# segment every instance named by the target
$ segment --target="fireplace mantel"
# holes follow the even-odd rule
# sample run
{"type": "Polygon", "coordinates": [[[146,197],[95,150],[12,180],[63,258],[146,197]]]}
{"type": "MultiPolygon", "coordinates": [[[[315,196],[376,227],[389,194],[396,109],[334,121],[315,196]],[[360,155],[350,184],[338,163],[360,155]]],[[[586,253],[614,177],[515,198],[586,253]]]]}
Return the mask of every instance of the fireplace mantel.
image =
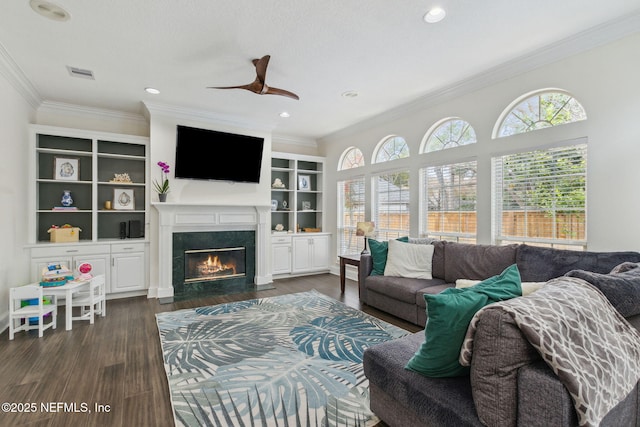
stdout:
{"type": "Polygon", "coordinates": [[[269,217],[271,209],[269,205],[231,205],[184,203],[151,203],[158,212],[158,252],[159,282],[156,290],[150,289],[149,296],[159,298],[173,298],[172,271],[172,258],[173,254],[172,241],[173,233],[187,232],[210,231],[255,230],[256,240],[256,268],[254,282],[258,291],[261,287],[267,287],[272,281],[268,247],[269,243],[269,217]]]}

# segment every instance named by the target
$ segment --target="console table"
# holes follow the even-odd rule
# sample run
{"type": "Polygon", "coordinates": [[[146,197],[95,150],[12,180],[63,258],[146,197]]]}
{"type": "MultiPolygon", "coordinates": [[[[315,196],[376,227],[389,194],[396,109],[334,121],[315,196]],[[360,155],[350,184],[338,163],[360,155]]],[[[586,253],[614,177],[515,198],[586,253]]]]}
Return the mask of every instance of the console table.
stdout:
{"type": "Polygon", "coordinates": [[[340,265],[340,283],[341,293],[344,293],[345,289],[345,272],[347,264],[355,266],[359,268],[361,254],[348,254],[346,255],[339,255],[340,265]]]}

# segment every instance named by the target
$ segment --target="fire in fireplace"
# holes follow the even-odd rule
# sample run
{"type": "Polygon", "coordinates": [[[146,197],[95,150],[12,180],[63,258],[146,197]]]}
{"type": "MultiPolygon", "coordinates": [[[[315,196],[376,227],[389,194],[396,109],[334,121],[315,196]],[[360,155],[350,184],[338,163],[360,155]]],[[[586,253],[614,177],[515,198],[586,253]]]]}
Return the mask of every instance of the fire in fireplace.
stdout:
{"type": "Polygon", "coordinates": [[[246,275],[246,247],[232,247],[230,248],[192,250],[185,250],[185,275],[184,282],[187,283],[209,281],[213,281],[237,277],[242,277],[246,275]]]}

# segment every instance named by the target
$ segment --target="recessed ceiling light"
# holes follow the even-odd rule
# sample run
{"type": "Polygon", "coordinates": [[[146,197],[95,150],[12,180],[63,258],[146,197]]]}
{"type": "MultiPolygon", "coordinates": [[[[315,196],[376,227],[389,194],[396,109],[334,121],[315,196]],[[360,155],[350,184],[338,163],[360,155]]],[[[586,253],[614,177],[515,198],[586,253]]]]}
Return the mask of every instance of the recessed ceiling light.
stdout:
{"type": "Polygon", "coordinates": [[[347,98],[354,98],[358,96],[359,95],[357,91],[353,90],[351,90],[342,93],[341,96],[347,98]]]}
{"type": "Polygon", "coordinates": [[[435,7],[427,12],[424,16],[424,21],[428,23],[435,23],[439,22],[445,18],[446,14],[445,10],[441,8],[437,7],[435,7]]]}
{"type": "Polygon", "coordinates": [[[288,118],[290,117],[290,113],[289,113],[285,111],[282,112],[278,115],[283,118],[288,118]]]}
{"type": "Polygon", "coordinates": [[[65,10],[61,7],[55,4],[45,0],[30,0],[30,5],[33,10],[40,15],[44,17],[52,20],[61,21],[66,21],[70,19],[71,15],[65,10]]]}
{"type": "Polygon", "coordinates": [[[151,87],[147,87],[144,89],[147,93],[152,94],[156,95],[161,93],[160,92],[158,89],[156,89],[151,87]]]}

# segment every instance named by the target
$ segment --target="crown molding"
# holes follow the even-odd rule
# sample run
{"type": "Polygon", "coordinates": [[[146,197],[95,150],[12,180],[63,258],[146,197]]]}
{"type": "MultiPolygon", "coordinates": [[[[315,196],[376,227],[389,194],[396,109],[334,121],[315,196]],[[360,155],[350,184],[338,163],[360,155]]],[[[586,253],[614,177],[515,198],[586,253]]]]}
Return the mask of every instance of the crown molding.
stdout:
{"type": "Polygon", "coordinates": [[[154,103],[143,101],[143,113],[150,123],[152,115],[158,115],[186,120],[217,124],[263,132],[271,133],[273,129],[273,123],[265,122],[254,120],[250,121],[236,116],[222,114],[204,110],[193,109],[179,106],[154,103]]]}
{"type": "Polygon", "coordinates": [[[22,70],[12,58],[4,46],[0,42],[0,72],[6,79],[18,92],[32,108],[37,109],[42,100],[40,95],[37,90],[30,81],[22,70]]]}
{"type": "Polygon", "coordinates": [[[515,59],[496,66],[486,71],[472,76],[440,89],[433,91],[414,100],[396,107],[347,127],[319,138],[319,142],[328,142],[348,136],[366,130],[383,122],[389,122],[419,111],[436,106],[450,100],[503,81],[572,56],[610,43],[636,33],[640,32],[640,8],[636,12],[589,29],[542,48],[526,53],[515,59]]]}
{"type": "Polygon", "coordinates": [[[274,134],[272,137],[272,144],[274,143],[290,145],[297,146],[301,146],[313,148],[317,148],[317,143],[315,139],[310,138],[306,138],[294,136],[278,134],[274,134]]]}
{"type": "Polygon", "coordinates": [[[45,101],[42,101],[38,109],[38,113],[48,113],[46,112],[57,113],[71,114],[89,117],[99,117],[134,122],[147,122],[146,118],[141,114],[128,113],[116,110],[105,109],[93,107],[84,106],[53,101],[45,101]]]}

